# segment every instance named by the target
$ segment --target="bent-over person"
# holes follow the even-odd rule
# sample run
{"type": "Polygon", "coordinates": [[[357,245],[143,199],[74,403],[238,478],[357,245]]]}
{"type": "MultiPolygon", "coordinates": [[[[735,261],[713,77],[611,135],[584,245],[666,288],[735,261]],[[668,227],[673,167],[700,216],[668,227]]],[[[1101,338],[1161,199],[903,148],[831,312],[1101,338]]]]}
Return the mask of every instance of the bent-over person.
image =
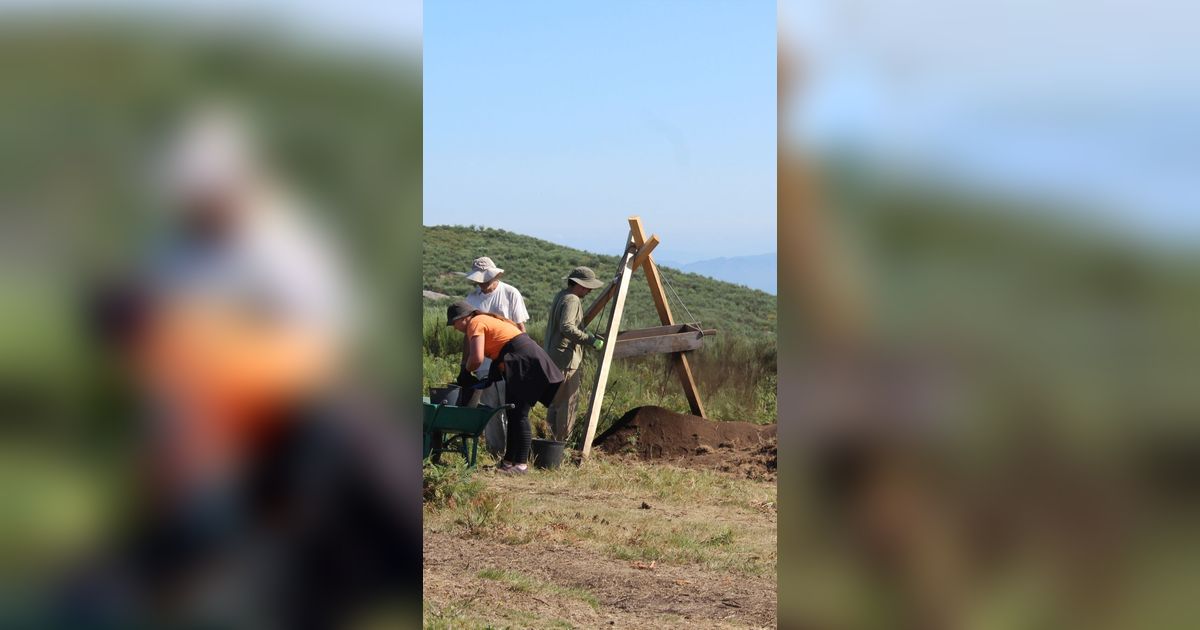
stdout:
{"type": "Polygon", "coordinates": [[[515,407],[509,415],[506,450],[502,461],[497,467],[498,471],[511,474],[525,474],[530,451],[532,433],[528,416],[533,406],[539,402],[549,406],[563,380],[563,375],[544,350],[510,320],[490,313],[482,313],[463,300],[450,305],[447,312],[447,324],[465,334],[468,348],[462,370],[467,373],[474,372],[486,357],[493,361],[487,378],[491,381],[504,380],[506,401],[515,407]]]}

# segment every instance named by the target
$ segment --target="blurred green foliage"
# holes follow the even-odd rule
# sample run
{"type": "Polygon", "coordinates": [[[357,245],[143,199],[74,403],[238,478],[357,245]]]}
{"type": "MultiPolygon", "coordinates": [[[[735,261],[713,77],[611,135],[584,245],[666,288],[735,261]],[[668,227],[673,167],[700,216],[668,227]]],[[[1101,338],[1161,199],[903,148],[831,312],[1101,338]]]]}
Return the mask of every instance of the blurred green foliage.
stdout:
{"type": "Polygon", "coordinates": [[[1036,431],[1055,434],[1065,442],[1122,448],[1132,436],[1152,437],[1165,431],[1191,433],[1200,402],[1191,378],[1200,355],[1200,337],[1193,322],[1200,311],[1200,257],[1194,250],[1145,240],[1116,231],[1081,208],[1050,208],[1037,200],[938,189],[930,186],[889,184],[847,176],[830,186],[845,200],[843,220],[854,238],[868,288],[870,321],[881,342],[938,356],[963,368],[960,395],[969,396],[977,416],[959,422],[988,432],[1021,431],[1026,423],[1037,423],[1036,431]]]}
{"type": "Polygon", "coordinates": [[[830,384],[842,385],[861,406],[830,419],[807,398],[786,392],[782,415],[780,540],[780,590],[781,622],[818,627],[1186,627],[1197,608],[1180,594],[1180,566],[1196,557],[1195,530],[1200,401],[1194,381],[1200,361],[1200,258],[1194,249],[1124,233],[1101,221],[1102,214],[1034,198],[949,188],[936,182],[897,181],[869,171],[832,163],[822,184],[861,283],[867,325],[855,356],[807,356],[815,336],[795,286],[781,281],[784,371],[818,382],[808,393],[830,384]],[[819,440],[815,425],[843,440],[819,440]],[[843,468],[819,468],[820,461],[839,461],[843,468]]]}
{"type": "Polygon", "coordinates": [[[273,163],[333,235],[350,263],[361,292],[370,297],[365,363],[385,383],[402,382],[401,371],[414,376],[408,354],[393,344],[397,316],[416,322],[420,313],[410,305],[416,279],[397,270],[416,267],[418,249],[412,229],[421,214],[421,95],[417,60],[369,58],[335,54],[253,32],[208,33],[178,25],[112,22],[74,23],[9,21],[0,30],[0,64],[7,79],[0,88],[0,203],[5,209],[5,264],[0,286],[1,399],[9,405],[78,419],[104,416],[95,397],[107,399],[108,362],[90,354],[80,331],[84,287],[100,276],[140,265],[165,214],[156,201],[154,171],[169,133],[191,108],[215,97],[244,107],[273,163]]]}
{"type": "Polygon", "coordinates": [[[421,308],[414,304],[419,251],[422,115],[419,59],[371,57],[275,36],[249,26],[222,29],[133,18],[86,19],[65,14],[26,19],[6,14],[0,33],[0,208],[2,255],[0,270],[0,415],[7,449],[0,484],[7,490],[25,488],[9,507],[20,513],[3,532],[7,574],[24,583],[93,542],[120,520],[137,462],[134,445],[143,410],[122,377],[120,360],[90,343],[85,330],[84,302],[88,287],[102,277],[137,270],[164,215],[156,197],[154,171],[169,133],[191,108],[213,98],[243,106],[276,168],[334,236],[367,303],[360,382],[379,394],[416,380],[416,340],[398,332],[418,326],[421,308]]]}

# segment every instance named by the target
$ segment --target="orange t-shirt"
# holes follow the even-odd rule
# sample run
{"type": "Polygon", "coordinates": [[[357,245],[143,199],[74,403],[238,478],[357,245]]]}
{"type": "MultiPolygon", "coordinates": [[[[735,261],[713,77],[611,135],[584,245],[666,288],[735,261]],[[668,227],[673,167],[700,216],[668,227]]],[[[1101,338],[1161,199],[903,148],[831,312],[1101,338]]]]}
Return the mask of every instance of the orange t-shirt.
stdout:
{"type": "Polygon", "coordinates": [[[471,318],[467,325],[466,335],[468,339],[478,336],[484,336],[484,355],[490,359],[495,360],[504,346],[510,341],[523,333],[515,325],[504,320],[484,314],[480,314],[471,318]]]}

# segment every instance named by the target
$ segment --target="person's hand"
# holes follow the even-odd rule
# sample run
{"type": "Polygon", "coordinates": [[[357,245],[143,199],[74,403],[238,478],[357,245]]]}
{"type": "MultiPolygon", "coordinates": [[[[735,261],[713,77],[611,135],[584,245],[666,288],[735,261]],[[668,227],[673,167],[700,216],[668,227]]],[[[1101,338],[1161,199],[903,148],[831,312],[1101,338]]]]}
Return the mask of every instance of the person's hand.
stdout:
{"type": "Polygon", "coordinates": [[[461,387],[467,388],[471,387],[479,382],[479,379],[472,373],[467,370],[465,366],[461,368],[455,382],[461,387]]]}

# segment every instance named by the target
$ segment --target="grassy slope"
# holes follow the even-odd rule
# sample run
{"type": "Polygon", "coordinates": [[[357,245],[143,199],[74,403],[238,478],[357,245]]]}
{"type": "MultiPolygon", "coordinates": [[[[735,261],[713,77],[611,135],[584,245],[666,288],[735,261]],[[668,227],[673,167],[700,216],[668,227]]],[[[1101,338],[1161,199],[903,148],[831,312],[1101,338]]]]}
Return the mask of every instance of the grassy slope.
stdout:
{"type": "MultiPolygon", "coordinates": [[[[710,418],[774,423],[776,414],[775,298],[767,293],[669,269],[663,271],[697,319],[722,331],[692,354],[693,370],[710,418]]],[[[506,280],[523,291],[530,314],[529,332],[540,344],[545,330],[546,312],[565,275],[573,266],[588,265],[604,276],[618,264],[617,257],[592,254],[501,230],[460,227],[426,227],[423,268],[424,288],[454,296],[463,295],[468,285],[456,272],[464,271],[475,256],[487,254],[506,271],[506,280]]],[[[631,408],[653,404],[684,412],[689,409],[677,380],[669,373],[664,357],[652,356],[614,362],[599,426],[601,431],[631,408]]],[[[424,355],[422,390],[451,380],[457,371],[462,335],[444,326],[444,304],[426,300],[423,341],[424,355]]],[[[622,329],[659,325],[647,286],[639,274],[633,282],[622,329]]],[[[594,352],[585,357],[584,389],[577,414],[587,414],[587,395],[593,383],[594,352]]],[[[545,412],[539,407],[533,412],[536,424],[545,412]]],[[[684,319],[680,307],[673,307],[678,319],[684,319]]]]}
{"type": "MultiPolygon", "coordinates": [[[[593,254],[503,230],[455,226],[437,226],[424,228],[423,282],[426,289],[454,296],[463,296],[471,286],[455,273],[467,271],[474,257],[487,255],[506,271],[505,280],[522,291],[533,319],[542,318],[557,291],[563,286],[563,278],[573,267],[581,265],[592,267],[602,278],[616,273],[618,256],[593,254]]],[[[707,326],[745,336],[762,337],[773,336],[776,329],[776,298],[763,292],[664,267],[662,271],[692,315],[707,326]]],[[[632,281],[622,327],[627,329],[659,325],[659,321],[646,283],[639,272],[632,281]]],[[[672,306],[677,321],[686,321],[687,315],[674,300],[672,306]]]]}

